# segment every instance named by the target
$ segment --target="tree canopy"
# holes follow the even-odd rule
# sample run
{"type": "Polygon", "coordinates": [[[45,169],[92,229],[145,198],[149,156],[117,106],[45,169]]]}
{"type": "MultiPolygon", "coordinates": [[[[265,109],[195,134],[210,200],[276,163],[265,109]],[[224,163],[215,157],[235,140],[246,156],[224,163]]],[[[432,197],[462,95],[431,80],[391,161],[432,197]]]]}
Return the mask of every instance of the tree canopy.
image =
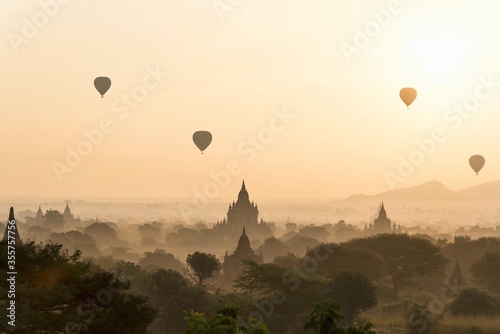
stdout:
{"type": "Polygon", "coordinates": [[[302,328],[311,305],[324,299],[327,289],[328,280],[320,276],[316,276],[289,268],[282,267],[274,264],[258,264],[253,261],[244,260],[245,269],[241,277],[237,282],[236,287],[251,294],[254,299],[253,306],[249,313],[258,315],[260,320],[266,319],[266,322],[272,332],[283,332],[284,329],[292,327],[297,331],[302,328]]]}
{"type": "Polygon", "coordinates": [[[186,331],[187,327],[187,323],[184,317],[184,310],[203,313],[212,313],[216,308],[216,299],[204,287],[191,284],[187,278],[175,270],[158,269],[142,278],[140,284],[141,292],[149,296],[149,301],[150,305],[159,310],[154,326],[159,333],[182,333],[186,331]]]}
{"type": "Polygon", "coordinates": [[[199,285],[203,285],[203,282],[210,278],[215,276],[222,268],[220,261],[213,254],[209,254],[201,252],[196,252],[192,254],[188,254],[186,262],[188,266],[187,270],[187,274],[199,285]]]}
{"type": "Polygon", "coordinates": [[[63,216],[59,211],[55,210],[47,210],[45,216],[44,226],[56,232],[63,232],[65,223],[63,216]]]}
{"type": "MultiPolygon", "coordinates": [[[[381,255],[369,249],[353,247],[349,247],[348,244],[328,244],[326,245],[330,250],[331,254],[322,261],[318,261],[317,273],[332,279],[342,271],[350,271],[359,272],[371,279],[376,280],[388,275],[385,262],[381,255]]],[[[322,245],[308,251],[308,256],[313,257],[324,245],[322,245]]]]}
{"type": "Polygon", "coordinates": [[[401,285],[410,279],[420,276],[444,275],[445,266],[449,261],[445,258],[438,246],[433,244],[428,240],[404,234],[379,234],[374,236],[363,238],[353,239],[344,244],[348,247],[366,249],[378,255],[384,261],[386,270],[390,277],[397,296],[401,285]]]}
{"type": "Polygon", "coordinates": [[[311,312],[304,327],[305,330],[313,329],[315,333],[320,334],[375,334],[375,332],[371,330],[372,325],[368,323],[360,327],[344,327],[337,322],[341,321],[342,317],[338,312],[340,306],[332,301],[330,298],[325,301],[326,302],[314,304],[311,312]]]}
{"type": "Polygon", "coordinates": [[[182,264],[172,253],[168,253],[163,249],[156,249],[152,252],[145,252],[140,260],[139,258],[138,265],[145,268],[147,267],[155,269],[163,268],[164,269],[171,269],[176,270],[183,273],[184,267],[182,264]]]}
{"type": "Polygon", "coordinates": [[[270,333],[265,324],[259,322],[254,319],[243,319],[240,317],[239,306],[227,305],[215,313],[211,318],[207,319],[204,314],[193,312],[186,312],[186,319],[188,323],[188,329],[186,334],[270,334],[270,333]]]}
{"type": "Polygon", "coordinates": [[[481,259],[475,262],[471,267],[471,271],[473,274],[475,282],[491,291],[491,292],[500,293],[500,252],[486,252],[481,259]]]}
{"type": "Polygon", "coordinates": [[[450,305],[450,310],[453,315],[475,315],[498,316],[500,313],[500,299],[491,295],[484,291],[474,288],[469,288],[460,292],[458,296],[450,305]]]}
{"type": "MultiPolygon", "coordinates": [[[[16,268],[18,273],[16,284],[16,326],[13,332],[9,327],[9,333],[75,333],[79,330],[86,330],[90,333],[147,333],[147,327],[154,318],[156,312],[146,304],[146,297],[127,293],[128,284],[115,278],[111,272],[90,270],[90,262],[81,260],[79,250],[72,253],[62,249],[62,244],[35,244],[34,241],[16,245],[16,268]]],[[[7,250],[3,242],[0,247],[0,266],[6,268],[7,250]]],[[[7,295],[2,295],[0,300],[1,308],[6,307],[7,295]]],[[[1,280],[0,285],[2,291],[7,291],[7,280],[1,280]]],[[[0,330],[6,331],[7,322],[1,321],[0,330]]]]}
{"type": "Polygon", "coordinates": [[[356,272],[344,271],[340,273],[330,282],[329,287],[331,291],[332,299],[340,302],[342,312],[345,320],[348,325],[352,324],[354,318],[359,312],[373,308],[377,305],[376,288],[363,274],[356,272]]]}

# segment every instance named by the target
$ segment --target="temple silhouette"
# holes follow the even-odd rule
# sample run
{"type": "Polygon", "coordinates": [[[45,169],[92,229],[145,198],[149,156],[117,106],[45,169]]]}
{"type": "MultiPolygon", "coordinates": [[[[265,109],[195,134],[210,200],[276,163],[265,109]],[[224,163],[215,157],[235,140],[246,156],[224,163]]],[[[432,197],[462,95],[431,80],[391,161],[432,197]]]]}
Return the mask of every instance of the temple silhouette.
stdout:
{"type": "Polygon", "coordinates": [[[259,213],[257,204],[250,201],[248,192],[247,192],[244,180],[236,202],[233,201],[229,206],[227,214],[227,220],[225,217],[222,221],[218,221],[213,225],[213,230],[220,234],[221,241],[226,245],[234,243],[238,238],[243,228],[254,238],[257,238],[262,240],[274,236],[268,224],[262,219],[258,220],[259,213]]]}
{"type": "Polygon", "coordinates": [[[42,224],[44,222],[45,218],[45,217],[41,209],[41,206],[39,206],[38,210],[34,219],[34,222],[37,224],[42,224]]]}
{"type": "MultiPolygon", "coordinates": [[[[81,219],[79,217],[75,218],[69,206],[69,202],[67,202],[67,204],[62,215],[65,223],[69,226],[73,226],[78,225],[81,223],[81,219]]],[[[45,216],[42,210],[40,205],[39,207],[34,218],[32,217],[26,217],[26,222],[31,225],[42,225],[45,221],[45,216]]]]}
{"type": "Polygon", "coordinates": [[[63,214],[64,221],[69,224],[76,224],[81,222],[80,218],[75,218],[71,211],[70,207],[69,209],[69,205],[68,201],[63,214]]]}
{"type": "Polygon", "coordinates": [[[463,276],[460,264],[459,263],[458,258],[455,265],[455,267],[451,276],[449,279],[449,284],[451,284],[453,286],[461,286],[466,285],[465,277],[463,276]]]}
{"type": "Polygon", "coordinates": [[[468,286],[464,277],[462,271],[458,258],[457,258],[455,266],[451,276],[450,277],[447,284],[446,283],[442,290],[441,295],[447,299],[447,302],[449,302],[458,296],[460,292],[467,288],[468,286]]]}
{"type": "Polygon", "coordinates": [[[228,255],[227,250],[224,257],[223,268],[223,274],[224,282],[229,285],[232,285],[234,281],[240,277],[243,272],[243,260],[252,260],[259,264],[263,264],[264,263],[262,254],[256,255],[250,245],[250,241],[246,233],[245,227],[243,227],[243,231],[239,239],[237,248],[232,255],[228,255]]]}
{"type": "Polygon", "coordinates": [[[364,230],[370,233],[378,234],[387,233],[401,233],[401,226],[396,227],[396,224],[391,221],[388,217],[383,203],[382,201],[379,207],[379,212],[378,217],[373,221],[375,222],[369,224],[369,226],[365,225],[364,230]]]}

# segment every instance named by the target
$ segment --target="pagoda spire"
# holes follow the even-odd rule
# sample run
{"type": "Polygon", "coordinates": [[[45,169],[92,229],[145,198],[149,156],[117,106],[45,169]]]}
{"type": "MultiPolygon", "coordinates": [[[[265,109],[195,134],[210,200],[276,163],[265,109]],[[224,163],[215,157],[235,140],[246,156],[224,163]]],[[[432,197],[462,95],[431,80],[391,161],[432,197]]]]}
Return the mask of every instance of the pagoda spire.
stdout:
{"type": "Polygon", "coordinates": [[[453,285],[464,285],[465,283],[465,279],[462,273],[458,258],[457,259],[456,263],[451,278],[450,276],[449,282],[453,285]]]}
{"type": "Polygon", "coordinates": [[[243,231],[242,234],[239,239],[238,244],[236,251],[241,252],[251,251],[252,250],[251,248],[249,239],[246,233],[245,227],[243,227],[243,231]]]}
{"type": "Polygon", "coordinates": [[[387,218],[387,215],[386,210],[385,210],[383,201],[382,200],[381,205],[379,213],[379,218],[385,218],[383,219],[387,218]]]}
{"type": "MultiPolygon", "coordinates": [[[[12,233],[13,231],[14,235],[15,244],[20,244],[21,242],[17,224],[14,215],[14,210],[12,206],[10,209],[9,216],[5,229],[4,235],[2,241],[2,242],[6,242],[9,244],[9,237],[12,233]],[[9,222],[13,222],[12,224],[9,222]],[[10,226],[14,226],[13,228],[10,226]]],[[[11,238],[10,238],[11,241],[13,239],[11,238]]]]}
{"type": "Polygon", "coordinates": [[[35,220],[38,222],[41,222],[42,221],[44,217],[43,213],[41,209],[41,208],[40,204],[39,207],[35,216],[35,220]]]}

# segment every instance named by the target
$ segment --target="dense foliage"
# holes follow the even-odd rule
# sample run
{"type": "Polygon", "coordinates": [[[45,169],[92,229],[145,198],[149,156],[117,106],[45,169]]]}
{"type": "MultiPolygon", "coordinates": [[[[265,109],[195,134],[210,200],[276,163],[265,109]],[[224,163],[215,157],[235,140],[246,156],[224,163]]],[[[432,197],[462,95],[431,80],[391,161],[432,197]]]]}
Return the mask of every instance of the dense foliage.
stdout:
{"type": "MultiPolygon", "coordinates": [[[[112,273],[101,271],[92,271],[89,262],[81,260],[79,251],[70,254],[59,244],[37,244],[30,242],[16,245],[16,269],[20,274],[16,278],[16,327],[8,326],[6,321],[0,322],[0,329],[12,333],[79,333],[85,330],[90,333],[147,333],[147,328],[157,312],[146,303],[147,298],[136,294],[126,293],[129,287],[128,283],[116,279],[112,273]]],[[[4,242],[0,245],[0,267],[7,268],[7,248],[4,242]]],[[[7,295],[3,293],[0,297],[1,308],[6,310],[7,295]]],[[[0,283],[1,291],[7,291],[7,282],[4,278],[0,283]]]]}

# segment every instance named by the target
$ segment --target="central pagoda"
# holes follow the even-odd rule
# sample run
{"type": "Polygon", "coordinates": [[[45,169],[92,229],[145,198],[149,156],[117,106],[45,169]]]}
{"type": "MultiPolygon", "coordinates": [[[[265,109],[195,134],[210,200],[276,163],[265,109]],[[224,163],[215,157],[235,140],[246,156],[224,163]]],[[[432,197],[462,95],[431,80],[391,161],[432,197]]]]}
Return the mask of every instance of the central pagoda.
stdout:
{"type": "Polygon", "coordinates": [[[258,223],[258,210],[257,205],[250,201],[248,192],[247,192],[244,180],[243,179],[242,187],[238,195],[238,198],[236,203],[233,201],[229,206],[227,217],[227,223],[231,225],[235,225],[239,227],[255,225],[258,223]]]}
{"type": "Polygon", "coordinates": [[[233,242],[237,240],[244,226],[253,237],[262,239],[274,236],[268,224],[261,218],[259,223],[258,217],[259,213],[257,205],[250,201],[244,180],[243,180],[241,189],[239,192],[237,201],[230,204],[227,214],[227,220],[225,217],[222,221],[218,221],[214,225],[213,229],[221,233],[223,242],[233,242]]]}

